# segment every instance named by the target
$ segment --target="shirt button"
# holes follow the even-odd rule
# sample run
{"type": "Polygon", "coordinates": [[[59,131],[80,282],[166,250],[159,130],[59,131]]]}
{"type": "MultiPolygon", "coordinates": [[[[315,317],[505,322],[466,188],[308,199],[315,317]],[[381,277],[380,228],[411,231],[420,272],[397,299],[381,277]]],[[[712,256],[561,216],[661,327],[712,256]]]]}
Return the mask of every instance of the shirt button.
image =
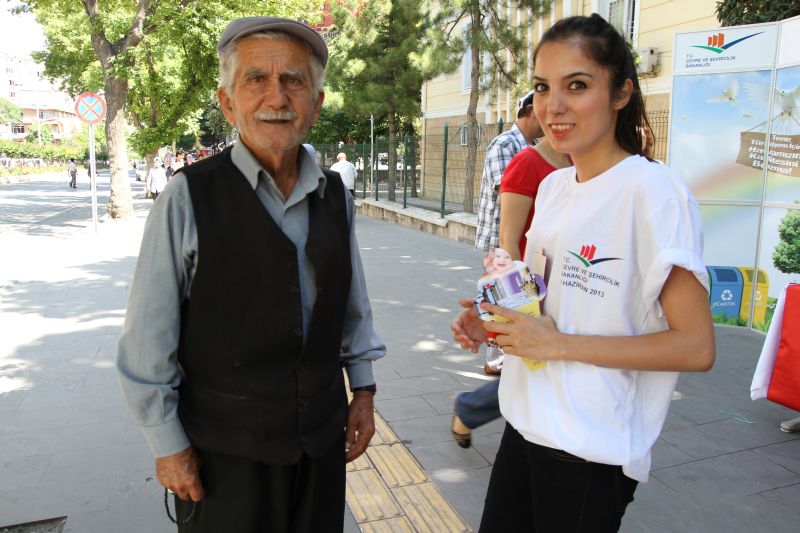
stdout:
{"type": "Polygon", "coordinates": [[[301,336],[303,335],[303,331],[301,327],[300,329],[299,327],[294,329],[294,332],[296,336],[301,336]]]}
{"type": "Polygon", "coordinates": [[[291,294],[296,295],[300,294],[301,291],[299,286],[292,286],[290,290],[291,294]]]}

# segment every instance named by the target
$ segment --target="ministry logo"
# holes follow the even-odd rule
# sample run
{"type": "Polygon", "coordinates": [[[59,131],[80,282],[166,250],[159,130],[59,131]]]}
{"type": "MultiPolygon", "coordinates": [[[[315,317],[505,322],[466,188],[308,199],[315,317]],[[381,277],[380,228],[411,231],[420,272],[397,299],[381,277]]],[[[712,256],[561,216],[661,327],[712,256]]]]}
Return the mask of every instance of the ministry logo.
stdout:
{"type": "Polygon", "coordinates": [[[592,244],[593,245],[583,245],[579,254],[568,250],[568,252],[580,260],[586,268],[588,268],[596,264],[607,261],[622,260],[622,258],[616,258],[610,257],[594,259],[597,250],[596,246],[592,244]]]}
{"type": "Polygon", "coordinates": [[[759,32],[737,39],[726,44],[725,41],[725,33],[720,32],[715,35],[708,36],[708,42],[707,46],[699,45],[693,45],[692,47],[708,50],[716,53],[721,54],[737,44],[765,32],[759,32]]]}

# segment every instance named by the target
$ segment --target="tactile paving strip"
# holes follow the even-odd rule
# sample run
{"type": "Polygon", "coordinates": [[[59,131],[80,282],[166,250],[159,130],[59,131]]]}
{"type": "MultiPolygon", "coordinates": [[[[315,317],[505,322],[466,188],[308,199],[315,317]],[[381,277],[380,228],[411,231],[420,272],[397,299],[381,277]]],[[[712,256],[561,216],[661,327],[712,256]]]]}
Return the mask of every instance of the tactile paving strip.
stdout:
{"type": "Polygon", "coordinates": [[[347,503],[361,531],[373,533],[448,533],[472,531],[443,497],[414,457],[379,414],[375,412],[376,433],[364,455],[347,466],[347,503]]]}

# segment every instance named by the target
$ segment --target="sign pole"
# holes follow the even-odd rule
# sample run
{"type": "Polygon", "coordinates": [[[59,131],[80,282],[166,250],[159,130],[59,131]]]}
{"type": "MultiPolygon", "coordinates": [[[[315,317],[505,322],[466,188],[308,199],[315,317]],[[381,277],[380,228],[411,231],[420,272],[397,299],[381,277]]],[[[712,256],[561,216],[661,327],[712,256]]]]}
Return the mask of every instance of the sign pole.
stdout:
{"type": "Polygon", "coordinates": [[[83,122],[88,124],[89,132],[89,174],[91,190],[92,218],[95,234],[98,230],[97,223],[97,170],[95,156],[95,147],[94,126],[105,118],[107,109],[105,101],[98,94],[92,93],[82,93],[75,102],[75,108],[76,116],[83,122]]]}
{"type": "Polygon", "coordinates": [[[89,137],[88,141],[89,155],[89,166],[92,208],[92,220],[95,233],[97,233],[98,229],[97,204],[96,176],[97,176],[95,153],[95,145],[94,124],[89,124],[89,137]]]}

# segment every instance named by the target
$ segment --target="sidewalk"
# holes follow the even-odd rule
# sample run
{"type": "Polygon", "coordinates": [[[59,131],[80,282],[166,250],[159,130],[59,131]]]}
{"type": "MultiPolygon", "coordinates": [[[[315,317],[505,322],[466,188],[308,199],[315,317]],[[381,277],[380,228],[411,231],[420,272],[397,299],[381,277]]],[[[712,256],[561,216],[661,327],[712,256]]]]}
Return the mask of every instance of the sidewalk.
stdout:
{"type": "MultiPolygon", "coordinates": [[[[163,493],[153,476],[152,459],[120,396],[114,368],[116,343],[124,315],[126,295],[150,201],[142,198],[142,183],[133,182],[137,216],[125,222],[102,221],[96,235],[91,228],[89,190],[69,191],[62,176],[33,177],[31,183],[0,186],[0,377],[0,528],[18,523],[67,516],[65,531],[91,533],[175,532],[163,513],[163,493]]],[[[374,366],[378,385],[376,409],[398,441],[390,446],[407,451],[466,524],[477,530],[487,483],[503,425],[499,420],[477,431],[470,450],[457,448],[448,430],[455,393],[474,388],[486,380],[477,357],[463,352],[450,341],[449,323],[457,310],[457,298],[472,294],[481,259],[470,246],[406,228],[359,216],[358,235],[377,326],[391,353],[374,366]]],[[[621,527],[623,532],[794,532],[800,522],[800,435],[781,433],[777,424],[797,414],[767,401],[750,402],[748,388],[763,337],[753,332],[717,327],[718,360],[710,374],[686,374],[681,377],[664,432],[656,445],[651,482],[641,485],[621,527]]],[[[357,509],[346,514],[346,532],[355,532],[357,509]]],[[[108,189],[101,184],[99,207],[103,213],[108,189]]]]}

